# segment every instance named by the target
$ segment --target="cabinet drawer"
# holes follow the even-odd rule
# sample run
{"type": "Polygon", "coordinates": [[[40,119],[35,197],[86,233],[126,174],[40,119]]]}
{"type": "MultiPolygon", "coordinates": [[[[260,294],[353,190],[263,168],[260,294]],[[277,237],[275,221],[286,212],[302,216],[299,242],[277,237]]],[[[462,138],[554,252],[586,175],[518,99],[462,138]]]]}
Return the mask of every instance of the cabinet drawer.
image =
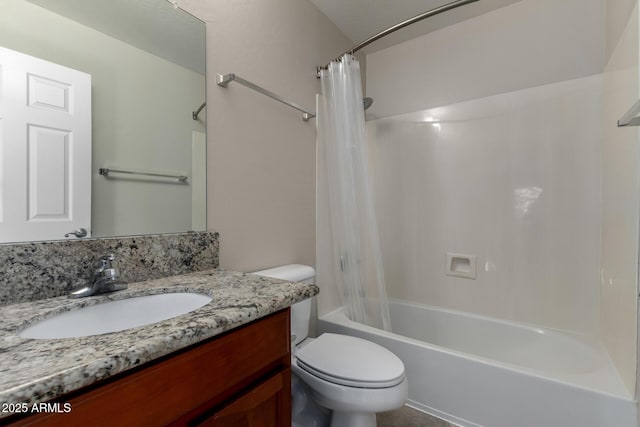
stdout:
{"type": "Polygon", "coordinates": [[[55,401],[72,403],[72,411],[67,414],[41,414],[18,420],[14,425],[76,426],[163,426],[185,415],[201,409],[210,408],[227,400],[270,372],[288,368],[290,364],[289,348],[289,310],[287,309],[194,346],[156,362],[152,362],[115,380],[93,386],[91,390],[74,394],[55,401]]]}

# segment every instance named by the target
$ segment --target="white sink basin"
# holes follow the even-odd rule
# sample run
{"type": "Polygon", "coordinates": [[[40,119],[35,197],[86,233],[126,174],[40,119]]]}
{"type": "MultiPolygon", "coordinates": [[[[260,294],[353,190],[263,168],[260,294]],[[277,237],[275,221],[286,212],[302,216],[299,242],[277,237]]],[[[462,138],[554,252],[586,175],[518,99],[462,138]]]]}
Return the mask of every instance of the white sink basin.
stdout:
{"type": "Polygon", "coordinates": [[[95,335],[116,332],[165,320],[193,311],[207,304],[213,299],[209,296],[192,293],[169,293],[155,295],[135,297],[91,306],[72,311],[65,312],[37,323],[19,332],[19,336],[24,338],[49,339],[70,338],[95,335]]]}

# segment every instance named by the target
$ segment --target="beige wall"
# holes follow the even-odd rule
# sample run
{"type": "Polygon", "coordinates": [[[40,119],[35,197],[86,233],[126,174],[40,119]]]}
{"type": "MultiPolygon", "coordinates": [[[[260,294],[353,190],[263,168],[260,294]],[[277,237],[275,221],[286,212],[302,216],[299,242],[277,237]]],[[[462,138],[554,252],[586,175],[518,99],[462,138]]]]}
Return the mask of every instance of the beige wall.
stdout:
{"type": "Polygon", "coordinates": [[[629,19],[633,12],[633,10],[637,3],[637,0],[606,0],[606,61],[608,62],[627,26],[629,19]]]}
{"type": "Polygon", "coordinates": [[[369,112],[370,117],[384,117],[493,95],[601,73],[603,69],[605,52],[604,29],[605,25],[604,0],[523,0],[513,4],[374,53],[367,56],[367,94],[376,100],[369,112]]]}
{"type": "MultiPolygon", "coordinates": [[[[636,377],[637,280],[638,244],[638,220],[640,200],[639,187],[640,169],[638,163],[640,157],[638,127],[617,128],[616,122],[640,97],[639,76],[639,25],[638,2],[625,22],[619,22],[623,29],[605,69],[604,82],[602,151],[603,159],[603,198],[601,246],[601,286],[600,290],[601,306],[601,333],[606,347],[630,393],[634,392],[636,377]]],[[[617,0],[608,0],[609,9],[620,6],[617,0]]]]}
{"type": "Polygon", "coordinates": [[[315,264],[315,120],[303,122],[298,112],[235,83],[224,89],[215,84],[215,73],[234,73],[310,110],[315,111],[315,95],[319,88],[314,69],[353,45],[328,19],[308,1],[294,0],[223,0],[212,2],[201,0],[183,0],[179,5],[207,22],[207,48],[208,190],[208,229],[220,232],[221,238],[220,264],[222,268],[249,271],[286,263],[315,264]]]}

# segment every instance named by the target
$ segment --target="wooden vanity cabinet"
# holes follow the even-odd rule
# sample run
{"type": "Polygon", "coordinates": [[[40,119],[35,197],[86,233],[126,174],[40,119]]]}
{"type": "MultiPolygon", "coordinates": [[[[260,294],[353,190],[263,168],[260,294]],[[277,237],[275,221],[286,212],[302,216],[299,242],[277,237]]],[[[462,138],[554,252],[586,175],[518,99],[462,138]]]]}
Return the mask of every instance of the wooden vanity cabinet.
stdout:
{"type": "Polygon", "coordinates": [[[287,427],[291,425],[291,394],[289,308],[137,368],[56,400],[71,403],[71,412],[64,414],[38,414],[15,420],[11,426],[166,426],[237,427],[287,427]]]}

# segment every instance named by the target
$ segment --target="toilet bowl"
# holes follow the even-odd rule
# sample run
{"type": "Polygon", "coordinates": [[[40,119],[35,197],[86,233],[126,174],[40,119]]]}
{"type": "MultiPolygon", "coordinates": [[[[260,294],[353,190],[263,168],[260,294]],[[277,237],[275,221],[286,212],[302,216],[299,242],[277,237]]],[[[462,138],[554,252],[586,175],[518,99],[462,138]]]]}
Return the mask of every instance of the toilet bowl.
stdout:
{"type": "MultiPolygon", "coordinates": [[[[408,386],[403,363],[396,355],[381,346],[366,340],[344,335],[325,333],[316,338],[308,338],[309,324],[311,313],[311,299],[292,305],[291,311],[292,355],[291,367],[293,375],[303,382],[313,401],[321,407],[331,411],[330,427],[376,427],[376,413],[396,409],[404,404],[408,395],[408,386]]],[[[311,267],[299,265],[288,265],[252,273],[259,275],[293,281],[301,281],[312,283],[316,273],[311,267]]],[[[294,399],[293,425],[322,426],[322,410],[302,410],[294,399]],[[297,415],[308,419],[296,419],[297,415]]],[[[293,397],[300,396],[300,392],[294,390],[293,397]]]]}

